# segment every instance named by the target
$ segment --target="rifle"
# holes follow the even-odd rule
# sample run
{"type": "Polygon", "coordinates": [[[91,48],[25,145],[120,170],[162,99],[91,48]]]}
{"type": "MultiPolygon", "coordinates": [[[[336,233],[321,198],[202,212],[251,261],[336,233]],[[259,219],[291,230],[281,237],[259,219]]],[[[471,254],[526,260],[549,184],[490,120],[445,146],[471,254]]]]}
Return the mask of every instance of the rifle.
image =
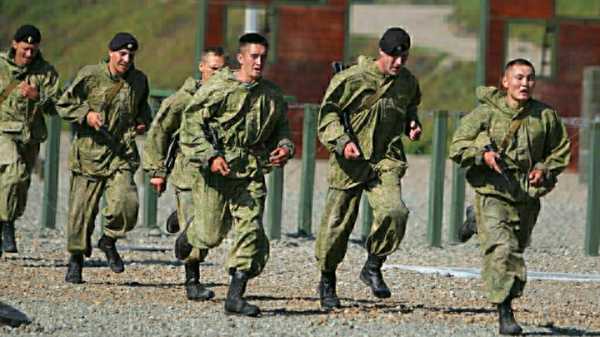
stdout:
{"type": "Polygon", "coordinates": [[[177,155],[179,151],[180,146],[179,145],[179,135],[178,133],[173,136],[171,141],[169,144],[164,162],[164,165],[166,169],[166,174],[169,175],[172,171],[173,167],[174,167],[177,155]]]}
{"type": "MultiPolygon", "coordinates": [[[[363,152],[359,144],[358,140],[351,124],[350,114],[347,109],[343,109],[340,113],[340,118],[344,131],[349,137],[351,142],[355,144],[360,154],[359,158],[363,157],[363,152]]],[[[334,61],[331,65],[335,75],[336,74],[348,68],[348,67],[339,61],[334,61]]]]}
{"type": "Polygon", "coordinates": [[[488,144],[484,146],[484,151],[487,152],[493,152],[498,153],[499,157],[496,161],[497,164],[500,169],[500,173],[501,175],[505,180],[508,184],[510,186],[512,186],[512,181],[506,172],[508,168],[505,162],[502,158],[504,154],[499,152],[494,144],[488,144]]]}
{"type": "Polygon", "coordinates": [[[218,135],[217,131],[206,122],[202,125],[202,128],[206,138],[216,151],[222,156],[224,155],[224,148],[223,144],[219,138],[218,135]]]}

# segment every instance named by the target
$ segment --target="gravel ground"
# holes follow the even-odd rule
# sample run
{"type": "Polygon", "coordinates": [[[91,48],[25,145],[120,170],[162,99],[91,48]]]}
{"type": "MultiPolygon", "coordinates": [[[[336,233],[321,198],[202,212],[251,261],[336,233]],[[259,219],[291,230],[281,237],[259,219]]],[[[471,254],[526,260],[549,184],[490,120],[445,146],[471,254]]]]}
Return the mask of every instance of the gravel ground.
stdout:
{"type": "MultiPolygon", "coordinates": [[[[263,274],[250,282],[247,294],[249,299],[263,309],[263,318],[256,319],[227,316],[222,311],[228,281],[223,265],[227,252],[228,242],[213,250],[202,268],[202,278],[216,294],[216,298],[208,302],[188,302],[184,296],[182,268],[168,248],[172,247],[175,236],[149,236],[147,228],[140,226],[119,242],[126,265],[125,274],[114,274],[109,271],[100,252],[96,250],[86,264],[83,285],[64,284],[66,258],[63,227],[67,209],[68,174],[63,157],[56,230],[41,229],[38,223],[42,191],[41,180],[33,178],[27,214],[16,224],[20,254],[5,254],[0,260],[0,301],[14,306],[30,316],[32,324],[18,328],[0,327],[0,336],[96,336],[102,333],[114,336],[346,336],[492,336],[497,334],[496,313],[484,298],[480,279],[457,278],[439,274],[423,274],[394,268],[386,269],[384,273],[393,293],[390,299],[376,300],[357,278],[366,254],[358,243],[352,243],[338,273],[338,290],[344,309],[331,313],[321,313],[315,289],[318,279],[313,256],[314,239],[295,238],[298,201],[300,162],[294,159],[286,169],[283,229],[283,239],[272,242],[271,258],[263,274]]],[[[599,273],[600,259],[583,255],[586,195],[586,186],[579,183],[577,174],[564,174],[556,190],[545,199],[532,244],[525,255],[531,270],[552,272],[599,273]]],[[[600,336],[600,283],[530,280],[524,297],[515,303],[517,319],[524,324],[525,332],[533,335],[600,336]]],[[[411,211],[407,233],[399,251],[389,258],[387,264],[434,266],[479,267],[480,259],[476,239],[462,245],[451,245],[444,241],[443,248],[429,248],[426,241],[427,203],[429,157],[411,157],[409,170],[404,180],[404,199],[411,211]]],[[[318,162],[314,202],[313,229],[318,226],[326,190],[324,162],[318,162]]],[[[159,219],[161,226],[174,206],[172,191],[160,198],[159,219]]],[[[358,240],[360,232],[357,225],[352,237],[358,240]]],[[[101,235],[97,228],[94,241],[101,235]]]]}

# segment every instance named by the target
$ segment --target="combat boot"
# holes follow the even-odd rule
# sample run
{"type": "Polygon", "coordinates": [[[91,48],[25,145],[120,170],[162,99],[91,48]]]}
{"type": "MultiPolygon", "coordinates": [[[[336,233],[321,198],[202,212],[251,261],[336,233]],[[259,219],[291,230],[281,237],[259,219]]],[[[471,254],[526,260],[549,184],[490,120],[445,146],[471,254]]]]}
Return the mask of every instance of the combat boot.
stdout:
{"type": "Polygon", "coordinates": [[[185,263],[185,286],[187,298],[190,300],[200,300],[198,301],[209,300],[215,296],[214,292],[210,290],[205,288],[199,281],[200,274],[198,261],[194,261],[185,263]]]}
{"type": "Polygon", "coordinates": [[[180,260],[184,260],[191,254],[193,247],[188,241],[187,236],[187,231],[183,231],[178,237],[176,240],[175,245],[174,251],[176,258],[180,260]]]}
{"type": "Polygon", "coordinates": [[[463,243],[469,240],[473,235],[477,233],[476,220],[474,208],[472,205],[466,208],[466,218],[460,230],[459,235],[459,240],[463,243]]]}
{"type": "Polygon", "coordinates": [[[17,249],[15,237],[15,231],[14,222],[4,222],[2,230],[3,241],[2,244],[2,248],[4,252],[17,253],[17,249]]]}
{"type": "Polygon", "coordinates": [[[372,254],[369,254],[366,262],[362,269],[360,274],[360,278],[366,285],[370,287],[374,296],[378,298],[389,298],[391,295],[391,293],[383,278],[381,271],[381,267],[386,259],[386,257],[378,257],[372,254]]]}
{"type": "Polygon", "coordinates": [[[122,273],[124,270],[124,264],[120,256],[117,251],[116,246],[116,239],[109,237],[103,234],[98,243],[98,248],[104,252],[106,256],[107,261],[111,270],[116,273],[122,273]]]}
{"type": "Polygon", "coordinates": [[[71,254],[69,261],[67,272],[65,277],[65,281],[69,283],[79,284],[83,283],[82,276],[82,271],[84,259],[83,255],[79,253],[71,254]]]}
{"type": "Polygon", "coordinates": [[[520,325],[516,322],[513,311],[511,305],[512,299],[509,297],[503,302],[497,305],[499,317],[499,333],[506,335],[522,335],[522,329],[520,325]]]}
{"type": "Polygon", "coordinates": [[[336,294],[336,277],[335,272],[328,272],[322,271],[318,290],[320,298],[320,302],[321,308],[328,311],[333,309],[340,308],[341,304],[339,299],[336,294]]]}
{"type": "Polygon", "coordinates": [[[173,211],[169,216],[167,219],[166,224],[166,228],[167,232],[173,234],[179,232],[180,228],[180,225],[178,220],[177,211],[173,211]]]}
{"type": "Polygon", "coordinates": [[[257,306],[250,304],[245,300],[243,298],[246,288],[247,283],[249,278],[246,272],[236,270],[231,273],[231,280],[224,307],[226,313],[254,317],[260,316],[261,311],[257,306]]]}

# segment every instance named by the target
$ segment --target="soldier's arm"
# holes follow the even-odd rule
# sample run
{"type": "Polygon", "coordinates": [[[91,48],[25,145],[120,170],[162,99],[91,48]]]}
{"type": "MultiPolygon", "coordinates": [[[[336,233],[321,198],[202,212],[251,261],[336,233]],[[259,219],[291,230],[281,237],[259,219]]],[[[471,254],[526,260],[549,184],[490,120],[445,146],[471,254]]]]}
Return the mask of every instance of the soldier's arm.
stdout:
{"type": "Polygon", "coordinates": [[[283,99],[271,102],[271,104],[274,104],[280,117],[278,121],[274,131],[272,135],[268,141],[268,146],[270,151],[276,149],[274,148],[283,147],[289,151],[288,158],[293,158],[295,151],[295,146],[291,139],[291,135],[289,123],[287,116],[287,105],[283,99]]]}
{"type": "Polygon", "coordinates": [[[459,125],[454,134],[450,145],[449,154],[449,158],[457,163],[462,167],[469,167],[475,165],[484,165],[483,156],[485,146],[491,144],[491,140],[488,133],[489,118],[484,109],[480,106],[473,111],[462,118],[459,125]]]}
{"type": "Polygon", "coordinates": [[[546,176],[550,175],[554,178],[559,174],[568,166],[570,159],[570,141],[564,124],[556,112],[552,110],[548,110],[549,117],[548,132],[545,139],[544,150],[545,157],[544,161],[535,164],[534,168],[542,170],[546,176]]]}
{"type": "Polygon", "coordinates": [[[88,89],[85,76],[79,74],[73,82],[62,95],[56,104],[56,108],[59,115],[68,122],[75,123],[82,125],[86,124],[86,116],[88,112],[92,110],[91,106],[87,103],[88,89]]]}
{"type": "Polygon", "coordinates": [[[321,143],[327,148],[329,152],[334,152],[339,155],[343,155],[345,145],[351,141],[350,136],[345,133],[340,117],[344,103],[344,92],[350,90],[346,88],[345,82],[339,83],[334,77],[327,90],[319,111],[318,122],[318,137],[321,143]]]}
{"type": "Polygon", "coordinates": [[[411,123],[414,122],[419,126],[421,126],[418,116],[418,107],[421,102],[421,93],[419,85],[417,81],[416,85],[415,92],[412,98],[407,107],[407,120],[405,132],[408,135],[410,128],[411,123]]]}
{"type": "Polygon", "coordinates": [[[136,122],[136,127],[140,125],[144,125],[145,127],[149,126],[152,120],[152,115],[150,106],[148,102],[149,94],[149,87],[148,82],[146,77],[145,79],[145,83],[143,87],[141,97],[137,111],[136,122]]]}
{"type": "Polygon", "coordinates": [[[40,111],[48,115],[52,115],[56,114],[56,103],[60,96],[60,85],[59,76],[55,69],[52,66],[48,71],[41,84],[38,86],[40,98],[39,97],[38,106],[40,111]]]}

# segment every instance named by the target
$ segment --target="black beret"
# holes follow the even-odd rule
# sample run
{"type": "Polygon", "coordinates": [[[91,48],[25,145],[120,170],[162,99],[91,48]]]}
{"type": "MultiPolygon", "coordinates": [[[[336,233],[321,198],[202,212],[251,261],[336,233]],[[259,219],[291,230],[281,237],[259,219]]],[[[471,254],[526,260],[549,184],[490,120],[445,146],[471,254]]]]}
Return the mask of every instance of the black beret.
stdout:
{"type": "Polygon", "coordinates": [[[26,42],[30,44],[37,44],[41,42],[41,34],[38,28],[32,25],[27,24],[19,27],[15,33],[13,40],[16,42],[26,42]]]}
{"type": "Polygon", "coordinates": [[[138,43],[134,36],[129,33],[123,32],[118,32],[113,38],[110,42],[108,46],[109,50],[114,51],[123,49],[127,49],[131,51],[136,51],[138,48],[138,43]]]}
{"type": "Polygon", "coordinates": [[[388,29],[383,35],[380,40],[379,45],[380,49],[387,54],[393,56],[397,56],[409,50],[411,45],[410,37],[407,32],[403,29],[398,27],[394,27],[388,29]]]}

